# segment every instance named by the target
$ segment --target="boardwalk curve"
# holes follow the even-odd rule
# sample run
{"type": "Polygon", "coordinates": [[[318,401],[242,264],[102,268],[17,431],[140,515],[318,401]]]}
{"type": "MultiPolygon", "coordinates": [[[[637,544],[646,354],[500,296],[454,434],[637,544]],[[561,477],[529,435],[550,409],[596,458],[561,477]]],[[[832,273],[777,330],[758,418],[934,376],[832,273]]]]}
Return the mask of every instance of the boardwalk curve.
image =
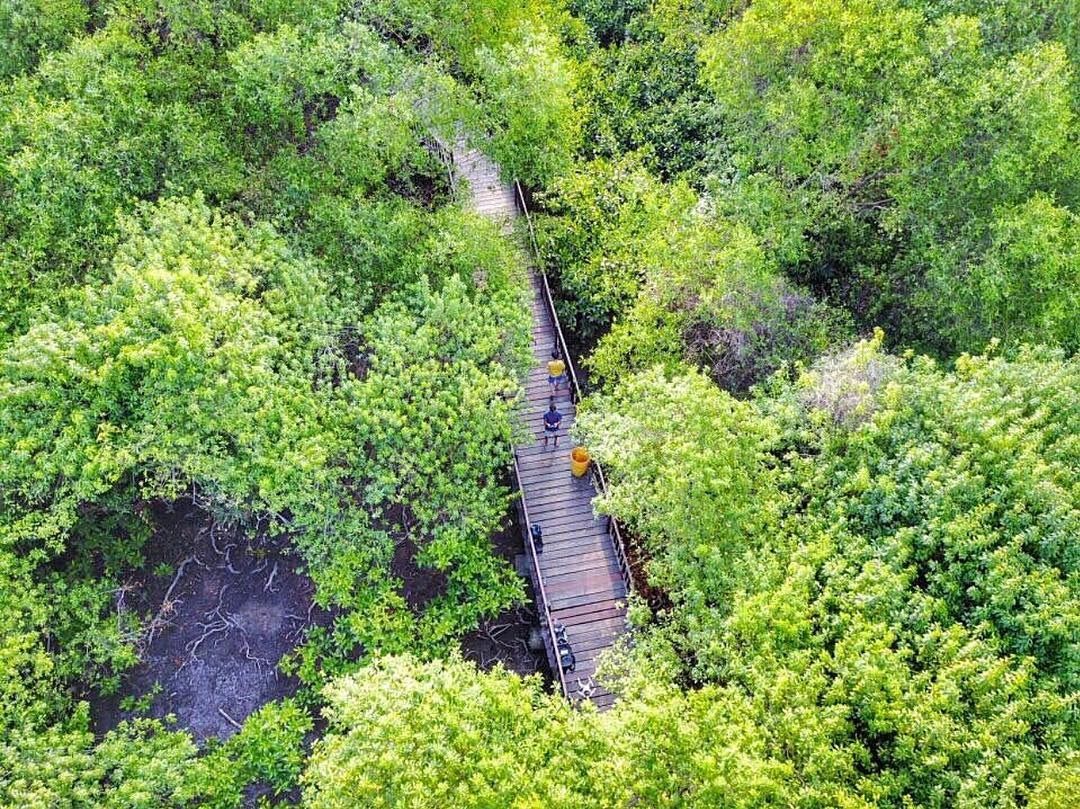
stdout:
{"type": "MultiPolygon", "coordinates": [[[[613,704],[614,696],[594,681],[598,659],[626,630],[626,603],[630,579],[616,528],[606,516],[595,515],[591,502],[597,493],[597,482],[591,474],[577,479],[570,474],[570,443],[567,432],[574,424],[576,378],[569,390],[562,387],[555,398],[563,419],[559,447],[543,447],[542,417],[551,401],[545,364],[555,348],[570,362],[544,276],[533,266],[530,270],[533,364],[525,384],[525,398],[519,412],[530,439],[514,448],[515,466],[521,497],[526,546],[530,551],[539,610],[547,622],[546,642],[549,659],[567,698],[574,702],[590,699],[601,711],[613,704]],[[557,647],[562,637],[568,643],[574,659],[573,670],[563,671],[557,647]],[[543,540],[540,548],[533,542],[527,526],[539,523],[543,540]]],[[[525,211],[519,188],[501,180],[497,166],[479,151],[459,145],[453,151],[453,165],[458,179],[468,182],[468,201],[477,212],[511,227],[513,220],[525,211]]]]}

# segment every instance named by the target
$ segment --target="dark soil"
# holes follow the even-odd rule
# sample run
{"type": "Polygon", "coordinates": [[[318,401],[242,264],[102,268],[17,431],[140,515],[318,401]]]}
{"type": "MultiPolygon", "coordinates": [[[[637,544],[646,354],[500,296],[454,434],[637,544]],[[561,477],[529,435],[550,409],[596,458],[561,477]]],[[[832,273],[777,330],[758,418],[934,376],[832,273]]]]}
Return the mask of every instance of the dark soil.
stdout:
{"type": "Polygon", "coordinates": [[[511,609],[484,624],[477,630],[465,636],[461,644],[463,656],[476,662],[481,669],[487,670],[500,663],[508,670],[524,675],[540,673],[547,682],[551,682],[551,674],[543,645],[531,582],[525,562],[521,528],[514,508],[511,524],[493,536],[494,552],[514,565],[523,576],[527,595],[526,605],[511,609]],[[529,644],[530,634],[541,640],[538,650],[531,649],[529,644]]]}
{"type": "Polygon", "coordinates": [[[146,628],[141,639],[141,663],[126,674],[120,695],[96,698],[91,705],[96,730],[101,734],[136,714],[121,707],[122,696],[145,697],[150,709],[141,714],[159,718],[171,715],[198,740],[232,735],[245,718],[263,704],[295,693],[298,683],[276,671],[279,660],[301,642],[309,625],[329,623],[330,616],[313,606],[314,583],[297,571],[298,559],[288,554],[286,541],[215,526],[210,516],[188,502],[169,505],[160,502],[153,507],[156,529],[147,547],[147,564],[125,581],[118,609],[138,611],[146,628]]]}
{"type": "MultiPolygon", "coordinates": [[[[276,670],[282,657],[302,642],[309,626],[330,624],[331,615],[313,605],[314,584],[297,570],[300,560],[288,553],[287,541],[216,526],[208,513],[187,502],[153,504],[155,530],[146,548],[146,564],[124,581],[117,609],[138,613],[145,628],[139,645],[141,663],[125,674],[119,694],[90,699],[95,730],[102,735],[123,720],[139,716],[162,718],[170,715],[198,741],[232,736],[247,716],[267,702],[295,694],[299,683],[276,670]],[[124,707],[124,698],[142,698],[140,708],[124,707]]],[[[528,645],[541,636],[516,513],[512,522],[493,537],[494,551],[517,568],[524,578],[528,603],[507,611],[461,639],[462,653],[485,670],[499,664],[522,675],[537,673],[551,681],[545,651],[528,645]]],[[[445,591],[446,581],[443,573],[418,567],[413,560],[416,548],[406,541],[399,546],[392,564],[393,573],[403,581],[403,593],[411,608],[420,610],[427,601],[445,591]]]]}
{"type": "Polygon", "coordinates": [[[418,549],[412,540],[404,540],[397,544],[391,564],[391,574],[403,581],[402,594],[407,604],[413,612],[419,614],[428,601],[445,593],[448,585],[447,576],[441,571],[429,568],[420,568],[414,560],[418,549]]]}

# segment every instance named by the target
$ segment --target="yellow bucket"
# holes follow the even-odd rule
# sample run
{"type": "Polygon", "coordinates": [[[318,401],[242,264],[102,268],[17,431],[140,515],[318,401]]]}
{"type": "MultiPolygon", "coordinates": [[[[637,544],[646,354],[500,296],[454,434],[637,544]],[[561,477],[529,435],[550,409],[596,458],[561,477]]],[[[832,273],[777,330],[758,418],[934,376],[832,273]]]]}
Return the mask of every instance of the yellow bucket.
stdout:
{"type": "Polygon", "coordinates": [[[588,468],[590,460],[589,454],[585,448],[581,447],[575,447],[570,454],[571,462],[571,473],[576,477],[582,477],[586,472],[588,468]]]}

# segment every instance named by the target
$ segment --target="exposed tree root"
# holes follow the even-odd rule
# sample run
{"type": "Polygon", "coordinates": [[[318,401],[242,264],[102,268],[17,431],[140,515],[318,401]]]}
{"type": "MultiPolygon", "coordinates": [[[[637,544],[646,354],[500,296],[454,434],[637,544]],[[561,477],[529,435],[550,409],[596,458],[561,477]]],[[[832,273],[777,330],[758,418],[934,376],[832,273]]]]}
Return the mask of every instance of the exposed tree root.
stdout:
{"type": "Polygon", "coordinates": [[[194,562],[201,564],[196,555],[192,554],[180,562],[175,575],[164,597],[157,613],[147,626],[147,633],[142,645],[145,647],[150,645],[158,631],[171,623],[168,619],[176,610],[182,602],[178,599],[174,601],[171,597],[189,565],[194,562]]]}
{"type": "Polygon", "coordinates": [[[264,592],[277,592],[273,587],[273,583],[278,571],[278,563],[275,562],[266,582],[263,589],[264,592]]]}

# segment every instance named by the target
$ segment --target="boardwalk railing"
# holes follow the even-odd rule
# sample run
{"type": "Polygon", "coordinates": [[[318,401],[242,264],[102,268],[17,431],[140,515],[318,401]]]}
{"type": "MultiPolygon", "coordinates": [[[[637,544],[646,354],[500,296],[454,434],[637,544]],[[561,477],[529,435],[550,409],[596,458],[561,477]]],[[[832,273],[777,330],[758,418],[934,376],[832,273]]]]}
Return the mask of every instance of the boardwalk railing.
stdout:
{"type": "MultiPolygon", "coordinates": [[[[517,201],[525,219],[535,266],[541,277],[544,303],[553,324],[561,353],[569,371],[575,402],[581,402],[582,393],[574,366],[555,306],[544,262],[541,255],[534,225],[519,181],[514,180],[517,201]]],[[[627,592],[633,593],[633,579],[621,531],[615,518],[610,516],[607,521],[609,534],[627,592]]],[[[594,472],[594,483],[599,493],[606,496],[608,492],[607,482],[601,464],[594,458],[592,465],[594,472]]]]}
{"type": "MultiPolygon", "coordinates": [[[[597,517],[593,505],[597,493],[607,494],[607,484],[602,467],[595,463],[588,479],[571,480],[554,456],[540,454],[533,439],[511,449],[514,479],[519,492],[523,538],[531,564],[536,602],[546,625],[541,631],[561,692],[572,703],[587,699],[604,711],[617,697],[594,680],[600,657],[626,630],[626,599],[633,587],[619,525],[609,517],[597,517]],[[550,528],[548,544],[533,536],[533,520],[550,528]],[[577,674],[577,690],[572,692],[571,675],[562,668],[564,664],[577,674]]],[[[451,188],[460,187],[458,173],[468,182],[470,206],[478,213],[504,225],[521,215],[528,227],[530,262],[535,268],[530,277],[534,365],[526,380],[521,419],[533,419],[548,408],[543,373],[548,351],[558,348],[566,359],[570,386],[570,414],[582,397],[581,383],[555,308],[549,278],[545,275],[535,228],[520,184],[501,181],[497,165],[459,138],[451,148],[435,139],[434,148],[450,176],[451,188]]]]}
{"type": "Polygon", "coordinates": [[[553,666],[559,682],[561,691],[566,699],[570,699],[570,691],[562,668],[556,631],[550,609],[550,603],[545,590],[535,540],[530,529],[531,521],[526,503],[520,469],[516,454],[511,447],[515,477],[518,490],[523,495],[519,499],[524,522],[523,528],[530,553],[539,600],[542,605],[548,636],[545,644],[550,643],[553,666]]]}

